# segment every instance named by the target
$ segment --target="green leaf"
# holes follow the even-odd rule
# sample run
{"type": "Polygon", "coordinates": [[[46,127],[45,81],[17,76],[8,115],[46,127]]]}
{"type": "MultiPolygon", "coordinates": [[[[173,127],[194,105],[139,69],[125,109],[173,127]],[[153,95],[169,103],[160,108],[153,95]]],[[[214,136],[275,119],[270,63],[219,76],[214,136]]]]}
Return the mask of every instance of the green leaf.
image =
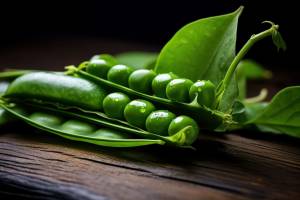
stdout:
{"type": "Polygon", "coordinates": [[[249,59],[245,59],[240,62],[237,69],[237,76],[238,78],[242,77],[246,77],[248,79],[268,79],[272,78],[272,72],[268,70],[264,69],[264,67],[260,64],[253,60],[249,59]]]}
{"type": "Polygon", "coordinates": [[[243,8],[241,7],[233,13],[198,20],[187,25],[180,29],[164,47],[160,53],[156,64],[155,71],[159,73],[173,72],[180,77],[188,78],[194,81],[199,80],[210,80],[217,86],[224,77],[227,70],[235,55],[236,37],[238,18],[243,8]]]}
{"type": "Polygon", "coordinates": [[[158,54],[159,53],[151,52],[133,51],[135,52],[126,52],[118,54],[114,57],[118,60],[119,63],[127,65],[132,67],[135,69],[142,69],[144,68],[151,69],[154,67],[158,54]]]}
{"type": "Polygon", "coordinates": [[[239,64],[237,68],[237,73],[236,73],[239,91],[239,98],[240,100],[244,100],[246,98],[247,94],[247,80],[250,79],[270,79],[272,76],[272,72],[268,70],[264,69],[264,67],[260,64],[256,62],[253,60],[248,59],[246,60],[242,60],[239,64]]]}
{"type": "Polygon", "coordinates": [[[283,133],[292,136],[296,137],[300,137],[300,86],[291,86],[293,87],[288,87],[282,90],[274,96],[271,102],[264,108],[260,114],[246,124],[254,124],[261,127],[265,128],[260,130],[267,130],[276,133],[283,133]]]}

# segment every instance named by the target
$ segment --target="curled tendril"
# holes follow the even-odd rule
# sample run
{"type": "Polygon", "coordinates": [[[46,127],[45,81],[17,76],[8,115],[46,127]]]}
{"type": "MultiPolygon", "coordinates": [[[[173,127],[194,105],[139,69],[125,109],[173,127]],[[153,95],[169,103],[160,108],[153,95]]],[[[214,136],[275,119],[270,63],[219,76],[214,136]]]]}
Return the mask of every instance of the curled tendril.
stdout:
{"type": "Polygon", "coordinates": [[[277,25],[271,21],[264,21],[261,23],[265,24],[264,23],[270,24],[272,27],[271,26],[272,32],[272,40],[275,46],[276,46],[278,51],[281,49],[284,51],[285,51],[287,47],[286,44],[278,30],[279,29],[279,25],[277,25]]]}

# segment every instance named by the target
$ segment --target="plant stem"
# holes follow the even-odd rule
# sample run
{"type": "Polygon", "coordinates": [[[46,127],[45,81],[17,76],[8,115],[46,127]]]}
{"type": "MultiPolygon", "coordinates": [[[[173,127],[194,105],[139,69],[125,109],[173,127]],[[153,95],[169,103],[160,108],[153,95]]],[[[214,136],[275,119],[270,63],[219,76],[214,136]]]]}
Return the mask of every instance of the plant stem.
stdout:
{"type": "Polygon", "coordinates": [[[252,35],[245,45],[242,48],[238,53],[230,65],[227,71],[223,80],[223,81],[218,89],[217,94],[217,102],[219,103],[222,98],[223,94],[230,82],[237,67],[239,63],[244,57],[246,54],[255,43],[269,36],[272,36],[273,32],[278,30],[279,26],[272,23],[271,22],[272,26],[269,29],[257,34],[252,35]]]}

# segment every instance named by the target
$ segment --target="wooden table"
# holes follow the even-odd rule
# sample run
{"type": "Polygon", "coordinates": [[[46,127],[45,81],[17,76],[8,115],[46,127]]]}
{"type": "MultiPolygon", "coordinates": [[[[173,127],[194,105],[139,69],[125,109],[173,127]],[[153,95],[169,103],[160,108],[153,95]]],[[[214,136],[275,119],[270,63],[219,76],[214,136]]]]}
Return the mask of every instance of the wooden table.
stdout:
{"type": "MultiPolygon", "coordinates": [[[[225,135],[204,133],[195,144],[197,151],[174,149],[158,146],[127,149],[107,148],[89,144],[71,141],[49,134],[37,131],[27,126],[18,124],[0,128],[0,199],[6,199],[13,197],[17,199],[84,199],[88,200],[105,199],[300,199],[300,140],[281,136],[242,131],[225,135]]],[[[16,54],[5,53],[4,58],[9,58],[16,54]]],[[[270,88],[274,90],[274,83],[272,83],[270,88]]],[[[4,64],[10,62],[4,59],[4,64]]],[[[43,62],[44,57],[39,59],[43,62]]],[[[38,53],[39,48],[35,48],[38,53]]]]}

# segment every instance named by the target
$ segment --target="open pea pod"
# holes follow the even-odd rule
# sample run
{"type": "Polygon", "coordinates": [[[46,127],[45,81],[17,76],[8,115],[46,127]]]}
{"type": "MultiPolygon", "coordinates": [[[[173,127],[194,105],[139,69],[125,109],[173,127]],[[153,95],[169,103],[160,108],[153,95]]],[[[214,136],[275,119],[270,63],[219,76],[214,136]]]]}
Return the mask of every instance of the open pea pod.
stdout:
{"type": "Polygon", "coordinates": [[[70,115],[67,119],[65,116],[49,111],[38,109],[38,111],[34,109],[28,109],[28,106],[25,107],[14,104],[10,105],[1,104],[1,107],[15,117],[27,123],[32,126],[41,130],[55,134],[68,139],[79,141],[86,142],[98,145],[110,147],[132,147],[149,145],[153,144],[157,144],[162,145],[166,143],[162,140],[156,139],[133,138],[129,134],[111,129],[104,128],[101,126],[85,122],[87,121],[77,120],[80,118],[71,117],[70,115]]]}
{"type": "Polygon", "coordinates": [[[72,66],[68,66],[68,73],[70,73],[85,79],[87,79],[99,85],[109,91],[109,90],[122,92],[133,97],[137,98],[141,98],[152,102],[161,107],[165,108],[172,111],[176,113],[181,113],[186,115],[191,116],[195,119],[202,129],[208,129],[212,130],[216,128],[222,124],[229,124],[233,123],[232,119],[230,114],[221,112],[217,110],[209,109],[211,108],[201,106],[198,104],[193,102],[191,103],[183,103],[172,101],[168,99],[158,97],[142,93],[129,88],[95,76],[84,71],[78,68],[72,66]]]}
{"type": "Polygon", "coordinates": [[[101,113],[102,107],[102,102],[106,94],[105,89],[91,81],[82,78],[78,78],[52,73],[37,72],[22,76],[14,81],[7,90],[2,100],[9,103],[17,103],[17,104],[30,102],[32,106],[42,110],[47,109],[55,113],[59,113],[63,115],[67,115],[91,122],[99,125],[117,130],[131,133],[143,138],[161,140],[170,145],[184,147],[191,145],[197,138],[198,132],[188,125],[183,126],[181,130],[177,130],[170,136],[165,137],[160,135],[154,134],[133,126],[123,121],[110,118],[103,113],[101,113]]]}

